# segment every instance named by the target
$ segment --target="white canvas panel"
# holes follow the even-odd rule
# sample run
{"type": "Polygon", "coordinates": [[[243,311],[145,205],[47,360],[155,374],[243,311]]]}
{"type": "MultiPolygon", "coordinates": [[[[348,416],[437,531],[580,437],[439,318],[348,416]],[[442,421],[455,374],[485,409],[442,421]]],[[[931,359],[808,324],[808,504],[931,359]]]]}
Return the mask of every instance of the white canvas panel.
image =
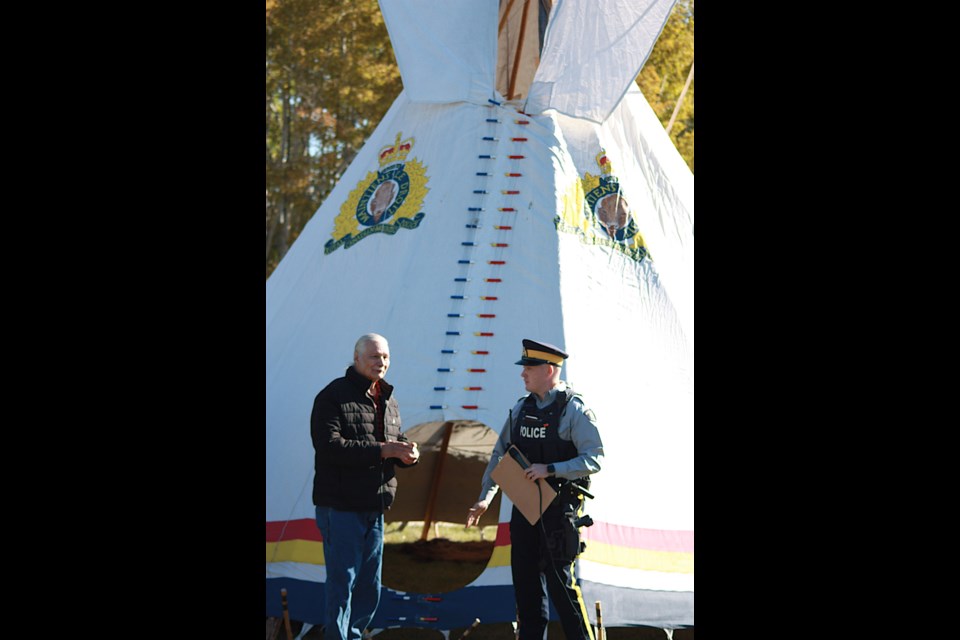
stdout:
{"type": "Polygon", "coordinates": [[[540,64],[531,87],[525,110],[530,113],[540,113],[548,109],[554,109],[569,116],[585,118],[600,123],[607,118],[633,82],[650,53],[673,7],[675,0],[556,0],[547,29],[540,64]]]}
{"type": "Polygon", "coordinates": [[[634,589],[645,589],[659,591],[694,591],[694,574],[646,571],[597,563],[581,559],[577,563],[577,574],[579,579],[593,582],[610,586],[634,589]]]}
{"type": "Polygon", "coordinates": [[[494,2],[477,2],[473,0],[447,0],[440,2],[429,0],[380,0],[380,5],[402,77],[405,91],[413,102],[436,103],[466,101],[482,104],[494,96],[494,75],[496,63],[498,5],[494,2]]]}

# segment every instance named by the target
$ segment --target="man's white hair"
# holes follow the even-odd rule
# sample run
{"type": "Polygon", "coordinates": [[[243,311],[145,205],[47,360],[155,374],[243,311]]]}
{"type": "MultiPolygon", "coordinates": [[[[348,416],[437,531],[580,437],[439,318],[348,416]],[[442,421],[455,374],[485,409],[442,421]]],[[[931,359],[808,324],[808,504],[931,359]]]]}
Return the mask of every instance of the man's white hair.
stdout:
{"type": "Polygon", "coordinates": [[[366,345],[371,342],[381,342],[385,345],[389,346],[386,338],[378,334],[372,333],[368,333],[361,336],[357,341],[355,345],[354,355],[357,356],[363,351],[366,345]]]}

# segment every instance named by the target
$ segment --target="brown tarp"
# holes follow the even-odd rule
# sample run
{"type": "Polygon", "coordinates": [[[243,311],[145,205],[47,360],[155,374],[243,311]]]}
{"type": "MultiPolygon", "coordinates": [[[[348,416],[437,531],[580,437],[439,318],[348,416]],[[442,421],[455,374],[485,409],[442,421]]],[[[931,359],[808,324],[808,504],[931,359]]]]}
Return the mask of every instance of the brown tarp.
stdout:
{"type": "MultiPolygon", "coordinates": [[[[430,521],[465,524],[468,510],[476,501],[480,493],[482,477],[499,434],[478,421],[460,420],[451,422],[451,432],[434,500],[430,521]]],[[[403,432],[407,438],[418,443],[421,454],[420,462],[412,468],[397,469],[398,489],[396,501],[386,514],[386,522],[426,521],[428,505],[443,442],[445,422],[422,423],[403,432]]],[[[498,521],[501,493],[499,492],[479,523],[483,526],[497,525],[498,521]]]]}

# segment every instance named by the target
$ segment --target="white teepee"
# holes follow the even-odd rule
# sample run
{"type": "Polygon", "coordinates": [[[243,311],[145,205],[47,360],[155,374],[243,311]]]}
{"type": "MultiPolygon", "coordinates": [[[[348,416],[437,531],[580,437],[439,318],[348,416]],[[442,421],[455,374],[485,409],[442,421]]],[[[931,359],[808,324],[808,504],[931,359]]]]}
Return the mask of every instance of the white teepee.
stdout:
{"type": "MultiPolygon", "coordinates": [[[[386,379],[396,386],[404,430],[429,421],[478,420],[499,432],[509,409],[524,392],[517,361],[523,337],[561,345],[570,355],[562,374],[597,414],[606,454],[585,509],[596,523],[582,532],[587,543],[577,574],[589,612],[601,600],[604,626],[646,625],[673,628],[693,625],[693,177],[633,82],[672,8],[674,0],[554,0],[541,45],[539,1],[381,0],[381,5],[405,86],[369,140],[266,283],[266,449],[267,613],[280,615],[280,588],[287,588],[291,618],[319,624],[325,573],[311,498],[313,467],[308,421],[315,394],[350,364],[354,342],[362,333],[377,332],[388,338],[393,362],[386,379]]],[[[509,567],[509,499],[503,499],[499,519],[500,532],[490,565],[475,582],[436,601],[385,596],[373,624],[387,627],[391,618],[423,619],[414,625],[442,629],[466,627],[478,616],[486,623],[515,619],[509,567]]],[[[464,498],[463,515],[479,494],[479,477],[475,493],[464,498]]],[[[404,499],[404,477],[399,471],[398,503],[404,499]]]]}

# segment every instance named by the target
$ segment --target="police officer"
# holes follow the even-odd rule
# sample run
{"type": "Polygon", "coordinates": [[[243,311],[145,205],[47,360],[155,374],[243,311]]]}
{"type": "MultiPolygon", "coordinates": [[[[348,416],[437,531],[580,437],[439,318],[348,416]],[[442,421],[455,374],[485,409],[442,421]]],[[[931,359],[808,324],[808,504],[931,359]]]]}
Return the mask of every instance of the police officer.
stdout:
{"type": "Polygon", "coordinates": [[[524,366],[521,375],[529,394],[520,399],[509,413],[483,477],[480,498],[468,512],[467,528],[478,522],[499,488],[490,475],[512,443],[517,446],[531,463],[524,473],[531,482],[543,477],[559,493],[534,526],[514,506],[510,522],[512,575],[517,607],[520,640],[545,640],[549,612],[547,592],[559,616],[567,640],[594,640],[583,598],[574,576],[574,562],[581,550],[579,530],[574,520],[582,514],[583,496],[571,480],[588,490],[589,475],[599,471],[603,451],[594,413],[586,407],[582,398],[560,379],[561,367],[568,354],[552,344],[523,339],[523,357],[515,364],[524,366]]]}

